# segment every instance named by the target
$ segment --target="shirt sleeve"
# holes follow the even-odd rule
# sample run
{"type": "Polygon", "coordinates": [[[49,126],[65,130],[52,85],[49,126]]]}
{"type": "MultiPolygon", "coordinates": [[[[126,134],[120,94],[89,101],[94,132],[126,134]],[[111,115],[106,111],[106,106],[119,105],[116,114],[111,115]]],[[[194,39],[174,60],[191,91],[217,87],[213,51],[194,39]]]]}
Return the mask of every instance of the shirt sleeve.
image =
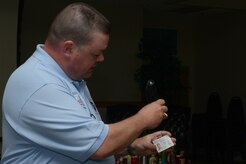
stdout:
{"type": "Polygon", "coordinates": [[[87,110],[82,107],[80,103],[76,101],[76,100],[67,89],[62,86],[54,84],[49,84],[42,87],[31,96],[26,103],[23,108],[20,114],[19,118],[19,122],[21,127],[20,134],[29,140],[48,149],[65,155],[78,160],[82,162],[86,160],[100,147],[107,135],[109,130],[109,127],[101,121],[96,120],[90,117],[90,115],[87,110]]]}

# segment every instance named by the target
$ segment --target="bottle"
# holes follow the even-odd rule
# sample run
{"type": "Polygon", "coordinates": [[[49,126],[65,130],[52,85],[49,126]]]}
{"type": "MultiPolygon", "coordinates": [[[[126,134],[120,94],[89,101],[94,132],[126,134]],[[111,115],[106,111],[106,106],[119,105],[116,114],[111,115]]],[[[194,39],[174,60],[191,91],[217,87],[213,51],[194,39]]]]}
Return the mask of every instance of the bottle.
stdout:
{"type": "Polygon", "coordinates": [[[162,152],[161,155],[162,164],[166,164],[167,158],[167,154],[164,152],[162,152]]]}
{"type": "Polygon", "coordinates": [[[180,159],[179,162],[180,160],[180,164],[185,164],[185,155],[184,151],[181,151],[180,154],[180,159]]]}
{"type": "Polygon", "coordinates": [[[174,149],[173,148],[170,154],[170,160],[171,164],[175,164],[176,162],[176,150],[174,149]]]}
{"type": "Polygon", "coordinates": [[[147,158],[146,156],[141,156],[139,163],[140,164],[149,164],[146,162],[147,158]]]}
{"type": "Polygon", "coordinates": [[[127,155],[127,164],[131,164],[131,155],[127,155]]]}
{"type": "Polygon", "coordinates": [[[171,154],[172,153],[168,152],[164,155],[166,155],[166,164],[171,164],[171,154]]]}
{"type": "Polygon", "coordinates": [[[155,155],[151,155],[151,156],[149,160],[149,164],[157,164],[157,159],[155,155]]]}
{"type": "Polygon", "coordinates": [[[162,160],[161,155],[158,159],[158,164],[162,164],[162,160]]]}
{"type": "Polygon", "coordinates": [[[138,160],[139,162],[138,157],[139,156],[132,156],[131,159],[131,164],[138,164],[138,160]]]}
{"type": "Polygon", "coordinates": [[[122,164],[127,164],[128,160],[127,162],[128,158],[129,157],[125,156],[124,155],[122,164]]]}

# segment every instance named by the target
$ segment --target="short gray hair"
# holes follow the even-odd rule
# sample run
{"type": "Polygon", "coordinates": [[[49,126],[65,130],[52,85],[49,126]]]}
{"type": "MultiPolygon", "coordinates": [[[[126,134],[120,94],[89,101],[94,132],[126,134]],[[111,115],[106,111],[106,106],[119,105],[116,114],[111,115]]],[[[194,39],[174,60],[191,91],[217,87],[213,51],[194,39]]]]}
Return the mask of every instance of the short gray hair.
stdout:
{"type": "Polygon", "coordinates": [[[47,40],[51,42],[50,43],[54,44],[58,41],[73,40],[76,44],[81,45],[86,44],[91,39],[90,36],[91,32],[96,31],[97,31],[101,32],[105,34],[109,34],[111,26],[109,21],[101,13],[91,6],[85,3],[79,2],[75,3],[73,3],[69,5],[65,8],[57,15],[50,28],[49,31],[47,40]]]}

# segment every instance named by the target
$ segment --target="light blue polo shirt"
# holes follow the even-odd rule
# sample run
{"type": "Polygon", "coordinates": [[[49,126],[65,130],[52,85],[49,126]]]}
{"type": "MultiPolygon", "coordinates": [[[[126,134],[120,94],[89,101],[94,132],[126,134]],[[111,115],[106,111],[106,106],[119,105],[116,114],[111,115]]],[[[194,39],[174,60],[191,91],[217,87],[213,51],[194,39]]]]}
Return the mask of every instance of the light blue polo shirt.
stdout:
{"type": "Polygon", "coordinates": [[[36,50],[30,58],[12,74],[7,83],[3,98],[3,141],[2,158],[1,163],[8,164],[77,164],[81,163],[88,164],[108,164],[115,163],[115,158],[111,156],[100,161],[89,160],[89,157],[96,152],[106,137],[109,130],[108,125],[103,123],[91,97],[85,81],[77,82],[70,79],[59,66],[42,48],[43,45],[38,45],[36,50]]]}

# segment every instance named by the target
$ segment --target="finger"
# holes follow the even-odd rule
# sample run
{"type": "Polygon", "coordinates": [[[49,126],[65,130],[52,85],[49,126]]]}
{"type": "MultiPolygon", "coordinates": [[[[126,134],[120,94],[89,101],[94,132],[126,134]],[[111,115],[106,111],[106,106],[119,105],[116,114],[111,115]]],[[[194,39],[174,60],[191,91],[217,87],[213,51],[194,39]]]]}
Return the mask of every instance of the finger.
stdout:
{"type": "Polygon", "coordinates": [[[171,133],[167,131],[158,131],[152,134],[153,137],[151,142],[155,141],[154,140],[159,138],[165,135],[171,136],[171,133]]]}
{"type": "Polygon", "coordinates": [[[172,136],[171,140],[172,140],[175,145],[176,143],[176,138],[173,138],[172,136]]]}
{"type": "Polygon", "coordinates": [[[165,113],[162,113],[161,117],[162,119],[163,120],[167,118],[169,116],[165,113]]]}
{"type": "Polygon", "coordinates": [[[166,135],[171,136],[171,133],[168,131],[160,131],[161,135],[162,136],[166,135]]]}
{"type": "Polygon", "coordinates": [[[168,116],[166,113],[163,113],[163,119],[166,119],[168,116]]]}
{"type": "Polygon", "coordinates": [[[160,107],[163,112],[167,112],[168,111],[168,107],[164,105],[160,107]]]}
{"type": "Polygon", "coordinates": [[[159,99],[155,101],[162,105],[166,104],[165,103],[165,100],[163,99],[159,99]]]}

